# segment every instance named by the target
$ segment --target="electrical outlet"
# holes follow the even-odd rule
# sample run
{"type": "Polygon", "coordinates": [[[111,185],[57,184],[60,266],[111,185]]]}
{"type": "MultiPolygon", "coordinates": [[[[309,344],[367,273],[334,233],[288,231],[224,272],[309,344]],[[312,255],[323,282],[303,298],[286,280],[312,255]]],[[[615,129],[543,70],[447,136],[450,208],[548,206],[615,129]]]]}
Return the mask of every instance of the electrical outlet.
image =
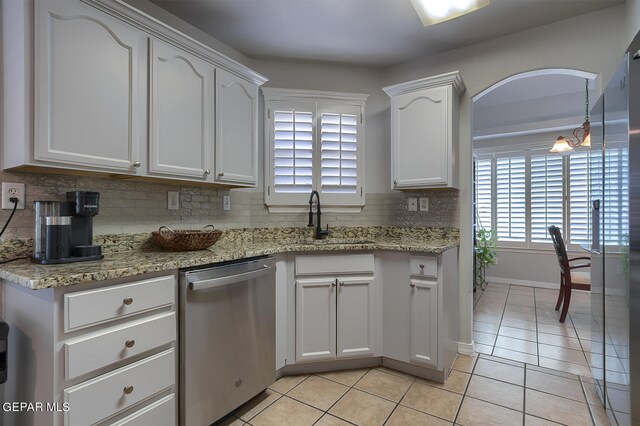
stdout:
{"type": "Polygon", "coordinates": [[[413,212],[417,211],[417,198],[415,197],[410,197],[408,198],[407,199],[408,207],[408,211],[413,211],[413,212]]]}
{"type": "Polygon", "coordinates": [[[429,210],[429,198],[427,197],[420,197],[419,200],[419,210],[425,212],[429,210]]]}
{"type": "Polygon", "coordinates": [[[223,196],[223,210],[226,211],[230,211],[231,209],[231,204],[230,195],[227,195],[223,196]]]}
{"type": "Polygon", "coordinates": [[[17,209],[25,209],[25,183],[13,183],[3,182],[2,186],[1,209],[13,209],[14,203],[10,201],[10,198],[14,197],[18,198],[18,202],[17,209]]]}
{"type": "Polygon", "coordinates": [[[170,210],[175,210],[179,209],[179,191],[168,191],[167,194],[167,208],[170,210]]]}

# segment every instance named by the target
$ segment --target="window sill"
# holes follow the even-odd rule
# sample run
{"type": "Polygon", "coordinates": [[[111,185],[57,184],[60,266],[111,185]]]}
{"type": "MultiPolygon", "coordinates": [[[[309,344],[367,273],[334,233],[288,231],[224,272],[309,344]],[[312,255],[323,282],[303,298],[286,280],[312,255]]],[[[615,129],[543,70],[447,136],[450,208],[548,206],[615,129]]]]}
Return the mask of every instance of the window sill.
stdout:
{"type": "MultiPolygon", "coordinates": [[[[269,213],[308,213],[309,209],[308,204],[305,206],[278,206],[274,205],[270,206],[267,206],[269,213]]],[[[363,206],[326,206],[322,205],[322,213],[343,213],[348,214],[361,213],[363,206]]],[[[314,212],[315,215],[315,209],[314,212]]]]}

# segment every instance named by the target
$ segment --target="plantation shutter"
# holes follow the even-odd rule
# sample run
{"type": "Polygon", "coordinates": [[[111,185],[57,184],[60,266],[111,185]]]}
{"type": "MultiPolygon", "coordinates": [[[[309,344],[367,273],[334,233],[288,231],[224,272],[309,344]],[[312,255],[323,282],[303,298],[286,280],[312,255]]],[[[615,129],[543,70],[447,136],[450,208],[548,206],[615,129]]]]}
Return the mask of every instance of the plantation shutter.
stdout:
{"type": "Polygon", "coordinates": [[[309,193],[313,187],[313,113],[309,111],[293,109],[289,110],[274,110],[273,115],[273,153],[274,193],[309,193]]]}
{"type": "Polygon", "coordinates": [[[569,217],[568,222],[569,230],[565,237],[570,244],[587,244],[591,242],[591,207],[589,191],[589,152],[574,152],[568,157],[569,167],[568,192],[569,198],[568,204],[569,208],[569,217]]]}
{"type": "Polygon", "coordinates": [[[604,218],[604,242],[607,246],[624,245],[629,244],[623,239],[628,238],[629,208],[629,159],[628,148],[623,145],[617,145],[613,143],[608,143],[605,149],[605,161],[604,198],[603,202],[604,218]]]}
{"type": "Polygon", "coordinates": [[[496,161],[496,221],[498,240],[517,242],[526,242],[526,200],[525,183],[526,163],[524,155],[499,158],[496,161]]]}
{"type": "Polygon", "coordinates": [[[492,229],[492,159],[484,159],[476,161],[476,213],[477,227],[479,228],[492,229]]]}
{"type": "Polygon", "coordinates": [[[563,157],[556,154],[531,154],[530,167],[530,192],[531,196],[530,213],[530,227],[531,242],[550,242],[547,226],[554,225],[563,229],[563,157]]]}
{"type": "Polygon", "coordinates": [[[357,116],[351,114],[329,113],[322,113],[321,118],[321,193],[332,193],[355,194],[357,189],[357,116]]]}

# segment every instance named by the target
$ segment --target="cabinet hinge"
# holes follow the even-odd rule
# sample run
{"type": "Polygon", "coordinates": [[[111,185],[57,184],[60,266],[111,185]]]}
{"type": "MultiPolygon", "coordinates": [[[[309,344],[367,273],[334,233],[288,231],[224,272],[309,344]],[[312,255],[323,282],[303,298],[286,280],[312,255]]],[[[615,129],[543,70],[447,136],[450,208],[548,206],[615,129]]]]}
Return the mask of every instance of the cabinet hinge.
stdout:
{"type": "Polygon", "coordinates": [[[270,109],[267,110],[267,115],[269,119],[271,118],[270,115],[270,109]]]}
{"type": "Polygon", "coordinates": [[[270,184],[268,187],[268,192],[267,190],[269,196],[270,194],[270,184]]]}
{"type": "Polygon", "coordinates": [[[364,116],[362,112],[361,112],[360,117],[360,121],[362,125],[363,121],[364,116]]]}
{"type": "Polygon", "coordinates": [[[361,187],[361,198],[363,195],[363,187],[361,187]]]}

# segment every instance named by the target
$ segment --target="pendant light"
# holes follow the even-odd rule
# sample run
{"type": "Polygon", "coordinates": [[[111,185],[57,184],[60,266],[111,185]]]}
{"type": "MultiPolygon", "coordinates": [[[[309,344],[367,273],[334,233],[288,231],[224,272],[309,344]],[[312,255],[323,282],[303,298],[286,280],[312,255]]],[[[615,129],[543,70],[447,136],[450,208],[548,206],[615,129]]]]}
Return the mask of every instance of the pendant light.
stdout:
{"type": "Polygon", "coordinates": [[[553,146],[549,152],[558,153],[569,151],[579,146],[589,147],[591,146],[590,135],[589,106],[589,80],[585,78],[585,120],[581,126],[573,130],[573,136],[575,140],[570,137],[560,136],[557,138],[553,146]]]}

